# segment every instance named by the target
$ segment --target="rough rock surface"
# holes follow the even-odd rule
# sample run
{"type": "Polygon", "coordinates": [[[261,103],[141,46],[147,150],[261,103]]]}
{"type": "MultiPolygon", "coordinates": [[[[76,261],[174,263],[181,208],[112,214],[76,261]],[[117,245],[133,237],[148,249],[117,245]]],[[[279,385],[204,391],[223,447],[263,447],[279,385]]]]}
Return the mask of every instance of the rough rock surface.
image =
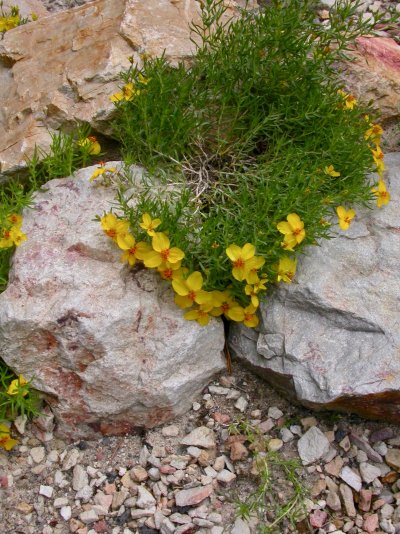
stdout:
{"type": "Polygon", "coordinates": [[[344,81],[347,88],[359,98],[366,102],[373,100],[375,108],[379,110],[382,120],[399,118],[400,114],[400,46],[394,39],[387,37],[360,37],[357,41],[357,49],[351,53],[352,61],[346,65],[344,81]]]}
{"type": "Polygon", "coordinates": [[[282,390],[308,407],[332,409],[355,412],[368,417],[400,422],[400,333],[399,328],[400,274],[400,213],[398,208],[400,196],[400,153],[387,155],[385,159],[388,170],[387,180],[392,197],[391,203],[381,209],[359,210],[355,221],[347,232],[339,232],[338,236],[312,249],[300,260],[294,283],[281,285],[270,297],[266,306],[262,305],[260,333],[236,326],[231,330],[230,345],[232,353],[250,365],[253,369],[282,390]]]}
{"type": "MultiPolygon", "coordinates": [[[[222,353],[224,338],[222,322],[214,319],[206,329],[183,318],[182,312],[173,302],[173,291],[156,274],[145,269],[132,271],[120,261],[120,252],[110,239],[104,235],[95,216],[109,210],[115,195],[115,190],[88,181],[95,167],[90,167],[77,172],[73,177],[47,182],[45,191],[36,193],[33,210],[25,210],[23,230],[29,238],[16,250],[8,288],[0,297],[0,352],[5,362],[17,372],[28,378],[34,377],[34,387],[45,393],[59,424],[59,433],[73,437],[124,433],[139,427],[153,427],[187,410],[194,398],[209,381],[214,373],[224,368],[222,353]]],[[[142,170],[135,168],[139,179],[142,170]]]]}
{"type": "MultiPolygon", "coordinates": [[[[26,165],[26,159],[32,155],[35,144],[45,149],[50,145],[50,132],[78,121],[89,123],[97,132],[110,133],[109,119],[115,108],[109,97],[118,90],[120,83],[119,74],[130,66],[128,58],[132,57],[135,64],[142,65],[141,55],[160,56],[165,50],[165,57],[172,62],[191,56],[195,48],[190,39],[190,21],[199,22],[200,4],[194,0],[145,0],[120,0],[114,3],[107,0],[95,0],[82,6],[56,13],[6,32],[0,43],[0,100],[3,104],[0,120],[0,173],[10,172],[26,165]]],[[[230,17],[234,14],[235,2],[231,2],[226,17],[230,17]]]]}

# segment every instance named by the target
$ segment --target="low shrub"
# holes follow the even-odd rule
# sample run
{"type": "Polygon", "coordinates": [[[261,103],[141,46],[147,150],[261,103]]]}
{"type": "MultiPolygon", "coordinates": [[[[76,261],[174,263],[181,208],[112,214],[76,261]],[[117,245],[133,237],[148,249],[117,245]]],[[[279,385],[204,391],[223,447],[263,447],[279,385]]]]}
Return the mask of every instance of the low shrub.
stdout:
{"type": "MultiPolygon", "coordinates": [[[[120,92],[112,96],[117,108],[114,130],[128,162],[140,163],[150,171],[138,197],[133,203],[122,187],[118,199],[128,225],[120,225],[118,236],[103,226],[123,250],[131,249],[134,256],[150,268],[157,268],[165,278],[169,278],[176,293],[175,302],[183,308],[196,305],[184,316],[206,325],[210,315],[220,315],[253,326],[257,326],[256,309],[269,284],[282,281],[290,284],[295,274],[297,257],[305,248],[333,235],[338,221],[341,230],[346,230],[356,214],[353,206],[368,205],[375,199],[379,207],[390,199],[383,180],[384,162],[380,142],[382,130],[369,103],[360,102],[344,91],[338,77],[338,66],[358,36],[373,32],[373,26],[356,13],[359,2],[340,2],[330,14],[329,24],[323,25],[316,21],[312,1],[272,0],[264,9],[242,12],[228,22],[222,0],[203,0],[202,23],[192,27],[197,52],[191,61],[173,66],[164,58],[143,58],[143,66],[134,65],[122,76],[124,84],[120,92]],[[164,252],[175,247],[181,249],[179,260],[173,261],[164,252]],[[145,231],[144,219],[157,219],[157,230],[145,231]],[[374,185],[365,177],[373,171],[378,171],[379,179],[374,185]],[[135,239],[143,242],[137,250],[135,239]]],[[[125,253],[122,261],[130,261],[125,253]]]]}

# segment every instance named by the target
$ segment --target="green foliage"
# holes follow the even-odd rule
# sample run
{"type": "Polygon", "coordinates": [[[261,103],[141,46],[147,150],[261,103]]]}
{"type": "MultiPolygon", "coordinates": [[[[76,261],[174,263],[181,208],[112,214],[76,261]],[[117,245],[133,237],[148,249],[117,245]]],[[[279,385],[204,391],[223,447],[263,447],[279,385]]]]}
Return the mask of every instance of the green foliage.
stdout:
{"type": "Polygon", "coordinates": [[[227,23],[221,0],[204,0],[202,24],[193,26],[193,38],[199,47],[190,65],[181,62],[174,68],[164,58],[144,59],[143,69],[133,65],[123,76],[124,82],[137,90],[135,95],[117,102],[117,117],[114,124],[115,135],[122,144],[127,161],[143,164],[155,177],[144,186],[136,208],[130,207],[121,191],[121,204],[136,237],[140,215],[145,212],[162,219],[163,225],[156,230],[167,232],[173,244],[184,250],[186,266],[201,271],[206,280],[204,290],[228,288],[242,304],[249,303],[243,292],[243,283],[232,279],[230,262],[225,254],[226,247],[234,243],[240,246],[251,242],[266,261],[261,275],[276,281],[277,263],[285,252],[281,247],[282,236],[275,226],[292,212],[298,214],[305,224],[306,238],[296,249],[295,254],[333,234],[328,223],[337,205],[352,207],[358,204],[368,204],[374,197],[365,175],[375,169],[370,146],[363,136],[374,115],[369,106],[360,102],[352,109],[346,106],[337,74],[337,64],[356,37],[373,31],[371,24],[357,15],[358,2],[341,2],[330,16],[330,26],[316,23],[312,0],[274,0],[258,12],[244,12],[237,18],[227,23]],[[331,164],[341,174],[337,177],[330,176],[323,170],[331,164]],[[176,184],[167,193],[159,187],[160,175],[165,184],[176,184]]]}
{"type": "Polygon", "coordinates": [[[296,527],[297,523],[305,517],[305,500],[308,495],[307,491],[301,479],[301,465],[297,459],[286,459],[277,452],[268,451],[268,443],[269,439],[264,436],[245,419],[243,419],[230,425],[229,429],[231,434],[243,434],[253,447],[253,464],[258,474],[258,484],[256,490],[249,493],[245,500],[235,499],[236,515],[247,521],[253,517],[258,518],[258,534],[280,534],[283,530],[283,526],[289,526],[296,527]],[[286,496],[282,496],[283,491],[288,492],[286,496]]]}
{"type": "Polygon", "coordinates": [[[13,420],[19,415],[26,415],[28,418],[40,414],[40,400],[39,396],[31,387],[29,382],[18,387],[16,393],[11,395],[7,393],[7,391],[12,381],[18,379],[18,378],[8,366],[0,359],[0,420],[13,420]]]}

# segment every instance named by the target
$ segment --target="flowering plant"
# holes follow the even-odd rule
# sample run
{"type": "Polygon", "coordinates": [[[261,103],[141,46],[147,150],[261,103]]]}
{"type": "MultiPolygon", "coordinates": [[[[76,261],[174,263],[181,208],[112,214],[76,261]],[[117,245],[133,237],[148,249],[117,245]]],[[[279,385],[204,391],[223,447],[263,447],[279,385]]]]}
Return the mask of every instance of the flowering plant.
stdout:
{"type": "Polygon", "coordinates": [[[225,10],[222,0],[205,0],[202,4],[202,24],[192,26],[194,40],[200,44],[188,70],[184,61],[173,67],[163,58],[142,57],[141,65],[134,65],[122,76],[124,84],[120,92],[110,96],[116,105],[115,133],[124,148],[126,160],[143,163],[150,173],[133,207],[122,187],[118,199],[130,235],[116,241],[124,253],[122,259],[132,264],[139,260],[148,268],[157,269],[163,278],[171,282],[177,304],[186,310],[185,317],[205,325],[211,316],[222,316],[255,327],[258,305],[274,282],[291,283],[295,278],[297,259],[302,250],[337,231],[346,231],[356,216],[356,206],[375,202],[379,208],[391,200],[384,181],[384,156],[381,146],[382,128],[370,106],[343,88],[337,76],[337,62],[345,57],[350,44],[357,36],[374,32],[373,24],[356,16],[358,2],[340,2],[331,10],[329,27],[316,22],[310,0],[273,1],[258,11],[243,11],[238,18],[228,24],[222,22],[225,10]],[[366,176],[375,170],[379,178],[372,186],[366,176]]]}

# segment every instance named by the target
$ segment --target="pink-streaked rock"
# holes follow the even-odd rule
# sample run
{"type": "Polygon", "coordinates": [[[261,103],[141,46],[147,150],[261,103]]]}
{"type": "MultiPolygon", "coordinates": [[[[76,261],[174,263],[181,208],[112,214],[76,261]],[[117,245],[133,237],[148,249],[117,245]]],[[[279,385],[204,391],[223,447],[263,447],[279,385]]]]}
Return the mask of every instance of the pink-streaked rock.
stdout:
{"type": "Polygon", "coordinates": [[[379,525],[379,523],[378,514],[371,514],[364,519],[363,528],[366,532],[371,533],[372,533],[376,532],[379,525]]]}
{"type": "MultiPolygon", "coordinates": [[[[0,352],[4,361],[18,373],[32,379],[34,387],[44,393],[55,415],[59,434],[72,438],[129,433],[140,427],[153,427],[169,420],[189,409],[195,397],[225,365],[222,353],[224,338],[222,322],[213,319],[207,327],[200,327],[196,322],[184,320],[182,311],[173,303],[173,290],[153,271],[138,268],[133,271],[120,262],[121,252],[103,232],[95,217],[109,211],[115,195],[114,190],[89,181],[95,166],[77,172],[73,177],[48,182],[45,191],[36,193],[33,210],[25,210],[23,230],[29,238],[15,252],[8,288],[0,296],[0,352]]],[[[141,175],[141,169],[136,168],[137,180],[141,175]]],[[[119,162],[110,163],[118,168],[119,162]]]]}
{"type": "MultiPolygon", "coordinates": [[[[135,64],[142,65],[142,53],[157,57],[164,53],[167,60],[174,63],[191,56],[196,48],[191,39],[190,23],[200,23],[200,3],[195,0],[120,0],[112,2],[108,0],[95,0],[82,6],[52,14],[6,32],[0,43],[0,100],[2,104],[2,112],[0,116],[0,173],[10,173],[26,165],[26,159],[32,156],[35,144],[46,150],[51,142],[51,133],[63,127],[69,127],[79,121],[90,124],[95,131],[107,134],[111,133],[109,121],[115,108],[109,97],[117,91],[121,83],[119,74],[130,66],[130,56],[135,64]]],[[[227,0],[226,20],[237,14],[237,3],[227,0]]]]}
{"type": "Polygon", "coordinates": [[[349,91],[365,102],[373,100],[375,108],[379,110],[383,120],[397,118],[400,114],[400,47],[395,40],[387,37],[371,37],[365,36],[357,39],[357,45],[355,50],[351,52],[352,61],[346,64],[344,82],[349,91]]]}
{"type": "MultiPolygon", "coordinates": [[[[281,284],[260,307],[261,317],[259,333],[236,324],[230,328],[230,351],[282,392],[306,406],[312,408],[356,413],[368,418],[400,424],[400,361],[398,357],[400,349],[399,312],[400,290],[400,212],[398,208],[400,197],[400,153],[385,154],[385,178],[392,199],[385,207],[358,208],[356,218],[348,230],[342,233],[337,226],[337,236],[330,240],[325,240],[317,247],[310,247],[299,260],[293,284],[281,284]]],[[[350,439],[367,454],[371,461],[379,461],[382,457],[363,439],[351,434],[350,439]]],[[[377,180],[378,176],[372,175],[371,180],[377,180]]]]}
{"type": "Polygon", "coordinates": [[[177,492],[175,496],[176,506],[195,506],[203,501],[213,493],[213,486],[210,484],[203,486],[199,486],[192,488],[188,489],[184,489],[177,492]]]}
{"type": "Polygon", "coordinates": [[[327,520],[328,514],[322,510],[321,510],[316,509],[309,517],[311,526],[315,528],[322,528],[324,524],[325,524],[327,520]]]}

